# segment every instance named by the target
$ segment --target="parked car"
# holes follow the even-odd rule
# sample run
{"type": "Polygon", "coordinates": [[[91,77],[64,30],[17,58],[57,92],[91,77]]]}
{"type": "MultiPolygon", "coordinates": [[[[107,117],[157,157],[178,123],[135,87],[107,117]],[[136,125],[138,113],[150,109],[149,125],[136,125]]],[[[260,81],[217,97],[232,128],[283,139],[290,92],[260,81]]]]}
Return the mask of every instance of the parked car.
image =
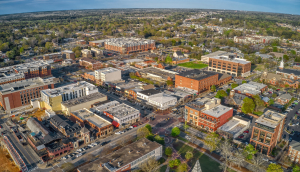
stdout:
{"type": "Polygon", "coordinates": [[[76,155],[77,158],[83,155],[82,154],[82,153],[76,155]]]}
{"type": "Polygon", "coordinates": [[[290,143],[292,140],[291,136],[289,139],[290,143]]]}
{"type": "Polygon", "coordinates": [[[249,130],[245,130],[244,133],[249,133],[249,130]]]}
{"type": "Polygon", "coordinates": [[[111,141],[104,141],[106,142],[102,142],[101,145],[102,146],[103,146],[109,143],[111,141]]]}
{"type": "Polygon", "coordinates": [[[243,138],[245,136],[241,135],[239,136],[237,137],[239,138],[243,138]]]}

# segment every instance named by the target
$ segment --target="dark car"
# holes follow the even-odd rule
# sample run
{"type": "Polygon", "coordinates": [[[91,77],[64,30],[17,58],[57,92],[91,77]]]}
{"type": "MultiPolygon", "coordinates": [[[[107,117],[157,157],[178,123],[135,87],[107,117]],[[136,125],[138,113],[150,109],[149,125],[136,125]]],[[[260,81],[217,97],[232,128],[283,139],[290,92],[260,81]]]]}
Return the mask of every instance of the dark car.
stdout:
{"type": "Polygon", "coordinates": [[[109,143],[111,141],[106,141],[104,142],[103,142],[99,145],[103,146],[109,143]]]}

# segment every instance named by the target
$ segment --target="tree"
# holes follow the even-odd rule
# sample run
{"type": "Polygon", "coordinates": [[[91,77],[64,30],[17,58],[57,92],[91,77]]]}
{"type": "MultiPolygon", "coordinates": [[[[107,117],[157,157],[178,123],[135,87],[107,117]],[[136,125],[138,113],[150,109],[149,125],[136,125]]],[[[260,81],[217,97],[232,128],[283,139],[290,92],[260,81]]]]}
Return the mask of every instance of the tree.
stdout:
{"type": "Polygon", "coordinates": [[[173,137],[177,137],[180,133],[180,129],[178,127],[174,127],[171,132],[171,134],[173,137]]]}
{"type": "Polygon", "coordinates": [[[75,168],[74,164],[73,164],[69,162],[67,163],[62,164],[60,168],[67,172],[68,172],[74,169],[75,168]]]}
{"type": "Polygon", "coordinates": [[[253,172],[254,171],[259,171],[260,168],[264,162],[263,157],[261,154],[257,154],[259,155],[253,156],[253,157],[251,161],[252,161],[252,165],[250,166],[253,172]]]}
{"type": "Polygon", "coordinates": [[[48,51],[49,50],[52,48],[52,43],[50,42],[46,42],[45,47],[48,51]]]}
{"type": "Polygon", "coordinates": [[[165,60],[166,63],[172,63],[172,57],[171,59],[170,55],[168,55],[165,60]]]}
{"type": "Polygon", "coordinates": [[[157,134],[154,138],[154,142],[155,141],[160,144],[164,145],[165,144],[164,139],[164,138],[158,135],[157,134]]]}
{"type": "Polygon", "coordinates": [[[173,85],[173,81],[169,80],[167,80],[166,83],[168,86],[172,86],[173,85]]]}
{"type": "Polygon", "coordinates": [[[244,153],[246,157],[246,159],[250,160],[254,157],[252,156],[257,153],[257,150],[255,150],[254,146],[250,144],[248,144],[244,149],[244,153]]]}
{"type": "Polygon", "coordinates": [[[287,61],[289,60],[289,58],[286,54],[284,55],[283,56],[284,60],[287,61]]]}
{"type": "Polygon", "coordinates": [[[223,90],[219,90],[216,95],[215,97],[221,99],[227,96],[227,93],[223,90]]]}
{"type": "Polygon", "coordinates": [[[242,112],[246,114],[251,113],[254,111],[255,105],[252,99],[247,97],[245,99],[244,97],[242,108],[241,107],[242,112]]]}
{"type": "Polygon", "coordinates": [[[150,133],[148,129],[149,128],[143,127],[141,128],[140,128],[137,130],[137,134],[138,138],[142,138],[147,137],[150,133]]]}
{"type": "Polygon", "coordinates": [[[233,153],[232,155],[233,147],[232,148],[231,144],[227,138],[217,147],[217,150],[220,154],[221,155],[221,159],[224,160],[223,163],[224,165],[221,167],[225,170],[223,171],[227,171],[227,169],[231,159],[232,159],[233,153]]]}
{"type": "Polygon", "coordinates": [[[233,89],[237,87],[238,86],[240,85],[236,83],[232,83],[231,85],[231,89],[233,89]]]}
{"type": "Polygon", "coordinates": [[[217,147],[220,141],[219,136],[217,133],[212,132],[212,133],[207,134],[207,136],[205,138],[204,144],[209,147],[210,152],[212,152],[217,149],[217,147]]]}
{"type": "Polygon", "coordinates": [[[20,49],[20,50],[21,55],[24,51],[24,48],[22,46],[20,49]]]}
{"type": "Polygon", "coordinates": [[[274,98],[278,97],[277,96],[277,94],[273,93],[272,96],[274,98]]]}
{"type": "Polygon", "coordinates": [[[300,172],[300,167],[297,165],[296,164],[293,168],[293,171],[291,172],[300,172]]]}
{"type": "Polygon", "coordinates": [[[165,155],[169,157],[171,156],[173,152],[171,147],[167,147],[165,150],[165,155]]]}
{"type": "Polygon", "coordinates": [[[280,165],[271,163],[270,165],[269,163],[269,165],[266,172],[283,172],[283,170],[280,165]]]}
{"type": "Polygon", "coordinates": [[[278,52],[278,48],[274,46],[273,48],[273,52],[278,52]]]}
{"type": "Polygon", "coordinates": [[[258,108],[264,106],[264,102],[260,97],[259,95],[255,95],[254,97],[253,95],[255,106],[256,104],[255,108],[257,112],[258,108]]]}
{"type": "Polygon", "coordinates": [[[214,85],[211,86],[211,91],[214,92],[216,91],[216,86],[214,85]]]}
{"type": "Polygon", "coordinates": [[[181,163],[182,162],[178,159],[173,160],[169,161],[169,165],[171,168],[179,166],[181,163]]]}
{"type": "Polygon", "coordinates": [[[147,162],[141,164],[140,166],[140,170],[142,170],[144,172],[156,172],[158,171],[157,167],[159,166],[159,162],[154,159],[155,158],[151,158],[147,160],[147,162]]]}
{"type": "Polygon", "coordinates": [[[270,99],[268,103],[270,104],[268,105],[273,105],[274,104],[274,100],[272,99],[270,99]]]}
{"type": "Polygon", "coordinates": [[[289,84],[285,84],[285,86],[284,84],[285,88],[289,88],[289,84]]]}
{"type": "Polygon", "coordinates": [[[81,56],[81,51],[79,50],[77,50],[73,53],[75,53],[75,57],[77,58],[81,56]]]}
{"type": "Polygon", "coordinates": [[[185,157],[187,160],[188,161],[193,157],[193,153],[189,151],[187,151],[185,155],[185,157]]]}
{"type": "Polygon", "coordinates": [[[187,172],[187,164],[183,163],[185,164],[181,164],[178,168],[177,167],[178,171],[183,172],[187,172]]]}
{"type": "Polygon", "coordinates": [[[145,128],[147,128],[148,129],[150,133],[152,133],[152,129],[151,125],[147,124],[146,123],[145,128]]]}
{"type": "Polygon", "coordinates": [[[247,83],[247,82],[248,81],[244,80],[243,79],[242,84],[247,83]]]}

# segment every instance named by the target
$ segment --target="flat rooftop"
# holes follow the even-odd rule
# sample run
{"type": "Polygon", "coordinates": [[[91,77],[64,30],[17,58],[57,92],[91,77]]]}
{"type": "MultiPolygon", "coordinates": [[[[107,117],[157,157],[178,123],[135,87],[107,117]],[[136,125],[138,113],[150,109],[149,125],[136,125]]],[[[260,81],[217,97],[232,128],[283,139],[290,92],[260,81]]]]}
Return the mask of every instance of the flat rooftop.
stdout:
{"type": "Polygon", "coordinates": [[[94,85],[88,82],[84,81],[82,81],[72,84],[70,84],[60,87],[52,89],[42,90],[44,91],[41,91],[50,97],[55,97],[63,94],[67,92],[71,92],[71,90],[77,90],[85,88],[90,90],[88,91],[91,91],[96,89],[98,88],[94,85]]]}
{"type": "Polygon", "coordinates": [[[250,120],[238,117],[233,117],[232,119],[220,127],[219,130],[221,130],[232,134],[233,135],[237,134],[239,132],[247,126],[248,123],[248,125],[250,124],[250,120]]]}
{"type": "Polygon", "coordinates": [[[151,67],[147,67],[149,68],[145,68],[137,71],[141,73],[146,73],[147,75],[158,76],[166,80],[169,78],[167,77],[173,78],[171,79],[175,78],[175,75],[179,73],[173,71],[157,68],[151,67]]]}
{"type": "Polygon", "coordinates": [[[190,78],[196,80],[201,80],[215,75],[219,75],[218,74],[217,72],[207,71],[200,70],[196,69],[193,70],[187,71],[186,71],[179,74],[178,75],[183,77],[190,78]]]}
{"type": "Polygon", "coordinates": [[[99,128],[101,128],[111,124],[110,122],[104,119],[90,111],[85,108],[72,112],[71,113],[75,115],[84,121],[85,120],[86,120],[93,124],[99,128]]]}
{"type": "Polygon", "coordinates": [[[212,56],[214,57],[210,57],[210,59],[216,59],[221,60],[228,61],[241,64],[247,64],[251,63],[251,62],[244,59],[237,58],[233,57],[223,56],[212,56]]]}
{"type": "Polygon", "coordinates": [[[105,74],[112,73],[113,72],[120,71],[122,71],[116,68],[110,67],[106,68],[97,70],[94,71],[97,72],[105,74]]]}
{"type": "Polygon", "coordinates": [[[141,94],[149,96],[154,95],[160,93],[160,91],[158,90],[153,89],[149,89],[147,90],[139,91],[140,94],[141,92],[141,94]]]}
{"type": "Polygon", "coordinates": [[[231,107],[227,107],[223,105],[219,105],[217,106],[207,110],[201,111],[204,113],[217,118],[224,114],[225,113],[233,109],[231,107]]]}
{"type": "Polygon", "coordinates": [[[125,89],[134,88],[139,86],[141,85],[137,82],[129,82],[127,83],[118,83],[116,86],[117,89],[125,89]]]}
{"type": "Polygon", "coordinates": [[[155,42],[154,40],[139,38],[112,38],[110,39],[106,39],[105,44],[108,45],[118,46],[127,47],[142,45],[154,43],[155,42]]]}
{"type": "Polygon", "coordinates": [[[143,138],[128,145],[112,153],[102,157],[90,163],[78,168],[78,172],[111,172],[115,171],[147,154],[160,147],[162,147],[163,146],[155,142],[152,142],[145,138],[143,138]],[[118,163],[120,163],[120,167],[118,167],[118,163]]]}
{"type": "Polygon", "coordinates": [[[276,112],[269,110],[267,111],[257,119],[255,123],[264,125],[265,126],[270,127],[274,129],[275,129],[280,122],[286,117],[286,115],[276,112]]]}
{"type": "Polygon", "coordinates": [[[132,107],[124,103],[120,104],[115,106],[113,106],[106,110],[104,111],[115,117],[121,119],[119,118],[127,117],[125,116],[130,115],[134,113],[139,113],[139,110],[132,107]]]}
{"type": "Polygon", "coordinates": [[[0,86],[0,92],[3,94],[11,93],[14,92],[29,89],[46,85],[52,84],[54,82],[50,82],[53,80],[45,80],[39,77],[35,78],[32,78],[24,80],[14,82],[1,85],[0,86]]]}
{"type": "Polygon", "coordinates": [[[107,97],[107,96],[99,92],[95,93],[84,96],[69,100],[62,102],[62,106],[63,105],[66,107],[70,107],[74,106],[87,102],[103,98],[103,97],[107,97]]]}
{"type": "Polygon", "coordinates": [[[259,94],[261,93],[261,89],[265,88],[267,85],[260,83],[250,81],[249,83],[245,83],[241,85],[237,86],[239,87],[234,88],[234,90],[238,90],[239,91],[243,94],[249,93],[254,95],[259,94]]]}
{"type": "Polygon", "coordinates": [[[111,107],[113,107],[121,104],[117,101],[110,101],[112,102],[108,102],[104,104],[101,104],[101,105],[91,108],[90,110],[96,113],[103,113],[103,111],[107,110],[111,107]]]}

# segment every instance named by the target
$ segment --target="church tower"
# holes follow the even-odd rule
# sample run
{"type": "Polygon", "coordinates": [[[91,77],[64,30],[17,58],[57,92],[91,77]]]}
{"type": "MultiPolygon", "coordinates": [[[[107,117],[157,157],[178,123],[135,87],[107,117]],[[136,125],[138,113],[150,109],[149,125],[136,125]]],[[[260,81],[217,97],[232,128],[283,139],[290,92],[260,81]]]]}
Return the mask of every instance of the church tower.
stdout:
{"type": "Polygon", "coordinates": [[[282,57],[282,61],[280,63],[279,69],[284,69],[284,62],[282,57]]]}

